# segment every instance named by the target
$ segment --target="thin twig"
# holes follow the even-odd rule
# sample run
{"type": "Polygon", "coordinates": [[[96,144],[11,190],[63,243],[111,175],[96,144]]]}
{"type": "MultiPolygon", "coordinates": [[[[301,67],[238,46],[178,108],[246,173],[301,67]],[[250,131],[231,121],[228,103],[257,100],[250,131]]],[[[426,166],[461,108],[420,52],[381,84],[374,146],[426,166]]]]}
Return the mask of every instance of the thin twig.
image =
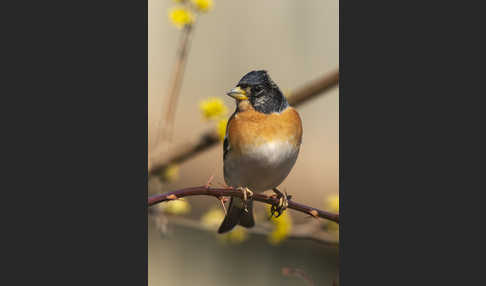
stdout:
{"type": "Polygon", "coordinates": [[[282,267],[282,274],[285,276],[294,276],[299,278],[306,282],[308,286],[314,286],[315,284],[311,278],[301,269],[295,268],[284,267],[283,269],[282,267]]]}
{"type": "Polygon", "coordinates": [[[165,111],[163,117],[161,117],[156,130],[161,130],[156,139],[155,146],[159,146],[159,140],[163,138],[164,142],[163,147],[167,150],[172,139],[174,118],[179,95],[180,91],[189,49],[191,36],[193,29],[193,25],[185,25],[182,32],[181,39],[177,54],[177,58],[172,77],[172,82],[165,105],[165,111]],[[161,121],[163,121],[164,125],[162,129],[160,129],[161,121]]]}
{"type": "MultiPolygon", "coordinates": [[[[219,137],[215,130],[211,130],[202,134],[196,141],[188,143],[169,153],[158,150],[152,154],[149,167],[149,175],[155,175],[160,174],[166,167],[172,164],[179,164],[202,152],[207,150],[212,147],[217,146],[220,141],[219,137]]],[[[321,94],[337,85],[339,81],[339,70],[334,71],[325,75],[318,79],[310,82],[294,92],[287,98],[290,105],[297,107],[321,94]]]]}
{"type": "MultiPolygon", "coordinates": [[[[203,186],[196,187],[192,187],[157,195],[152,196],[148,198],[148,205],[151,206],[155,204],[180,198],[190,196],[199,196],[203,195],[208,196],[212,196],[218,198],[225,196],[227,196],[243,198],[243,192],[232,188],[214,188],[203,186]]],[[[288,208],[302,212],[315,217],[319,217],[339,223],[339,214],[336,214],[324,211],[289,200],[288,204],[288,208]]],[[[278,198],[275,196],[271,196],[261,193],[254,193],[252,197],[253,200],[273,205],[278,203],[278,198]]]]}

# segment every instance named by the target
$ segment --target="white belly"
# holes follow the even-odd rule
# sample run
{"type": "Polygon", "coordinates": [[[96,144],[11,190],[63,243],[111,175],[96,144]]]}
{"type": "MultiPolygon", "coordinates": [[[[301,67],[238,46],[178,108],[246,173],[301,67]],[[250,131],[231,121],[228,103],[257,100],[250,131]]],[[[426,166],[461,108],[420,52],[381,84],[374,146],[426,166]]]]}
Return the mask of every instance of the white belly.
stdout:
{"type": "Polygon", "coordinates": [[[255,148],[250,153],[246,152],[244,157],[236,156],[230,152],[224,162],[224,175],[226,184],[235,187],[246,187],[255,192],[262,192],[266,190],[272,189],[280,185],[287,176],[295,163],[299,152],[299,148],[287,142],[274,142],[261,145],[255,148]]]}

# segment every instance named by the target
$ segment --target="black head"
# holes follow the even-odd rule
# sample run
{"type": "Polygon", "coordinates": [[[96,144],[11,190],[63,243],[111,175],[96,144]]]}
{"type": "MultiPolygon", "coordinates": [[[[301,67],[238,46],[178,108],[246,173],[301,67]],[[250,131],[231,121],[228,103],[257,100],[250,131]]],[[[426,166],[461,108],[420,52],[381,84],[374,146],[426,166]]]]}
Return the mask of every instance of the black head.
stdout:
{"type": "Polygon", "coordinates": [[[241,79],[237,85],[244,93],[255,110],[264,113],[280,112],[284,110],[288,107],[288,102],[278,87],[272,80],[265,70],[251,71],[241,79]]]}

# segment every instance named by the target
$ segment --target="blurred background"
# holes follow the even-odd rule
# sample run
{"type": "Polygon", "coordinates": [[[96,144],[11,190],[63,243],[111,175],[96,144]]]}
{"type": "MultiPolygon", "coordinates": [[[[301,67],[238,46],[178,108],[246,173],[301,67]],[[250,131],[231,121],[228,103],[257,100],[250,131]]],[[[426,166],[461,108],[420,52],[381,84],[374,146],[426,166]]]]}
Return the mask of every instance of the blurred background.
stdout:
{"type": "MultiPolygon", "coordinates": [[[[212,120],[204,119],[200,104],[215,97],[226,106],[228,111],[220,116],[226,118],[235,110],[234,100],[225,95],[248,71],[264,68],[284,93],[291,95],[292,91],[337,69],[339,64],[339,0],[252,0],[246,1],[214,0],[210,1],[194,1],[195,8],[208,5],[209,11],[195,15],[185,70],[174,116],[174,130],[170,152],[179,145],[196,140],[207,130],[216,129],[217,124],[212,120]]],[[[257,226],[252,232],[237,228],[227,236],[216,235],[216,228],[222,220],[222,208],[218,201],[210,197],[191,197],[184,200],[156,205],[149,208],[148,251],[148,285],[306,285],[334,285],[338,275],[338,228],[336,224],[314,219],[292,210],[287,210],[279,220],[267,220],[268,212],[262,204],[256,202],[257,226]]],[[[335,87],[298,107],[303,123],[303,141],[299,157],[293,169],[280,188],[292,195],[295,201],[325,210],[337,212],[339,171],[338,152],[338,88],[335,87]]],[[[183,30],[173,24],[179,18],[169,17],[174,8],[188,5],[170,0],[148,0],[148,67],[149,157],[153,157],[159,147],[160,127],[177,60],[177,53],[183,30]]],[[[182,163],[165,170],[158,176],[149,176],[149,195],[205,184],[213,175],[212,186],[223,186],[222,165],[222,143],[182,163]]]]}

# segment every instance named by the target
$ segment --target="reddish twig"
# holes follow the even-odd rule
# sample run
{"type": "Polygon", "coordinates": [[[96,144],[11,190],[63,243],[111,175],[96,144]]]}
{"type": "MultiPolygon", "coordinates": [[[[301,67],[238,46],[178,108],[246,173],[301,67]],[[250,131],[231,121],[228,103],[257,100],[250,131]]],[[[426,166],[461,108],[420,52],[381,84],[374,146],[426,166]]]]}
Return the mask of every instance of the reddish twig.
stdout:
{"type": "Polygon", "coordinates": [[[282,268],[282,275],[287,276],[294,276],[299,278],[303,280],[310,286],[314,286],[315,284],[312,280],[303,270],[297,268],[293,268],[286,267],[282,268]]]}
{"type": "MultiPolygon", "coordinates": [[[[151,206],[155,204],[180,198],[190,196],[212,196],[218,199],[225,196],[238,197],[243,198],[243,194],[241,191],[231,188],[213,188],[205,186],[198,186],[174,191],[162,194],[155,195],[148,198],[148,205],[151,206]]],[[[312,216],[327,219],[339,223],[339,214],[336,214],[324,211],[289,200],[288,204],[288,208],[302,212],[312,216]]],[[[262,193],[254,193],[252,197],[253,200],[273,205],[278,203],[278,198],[275,196],[269,196],[262,193]]]]}
{"type": "MultiPolygon", "coordinates": [[[[173,131],[174,120],[176,108],[180,92],[188,54],[193,27],[193,25],[185,25],[185,26],[182,32],[180,44],[177,53],[177,59],[172,76],[173,76],[165,105],[165,111],[163,115],[163,122],[164,124],[159,134],[157,135],[155,145],[158,146],[160,138],[165,140],[164,147],[168,148],[168,146],[171,142],[173,131]]],[[[159,122],[158,127],[160,127],[162,120],[162,116],[159,122]]]]}

